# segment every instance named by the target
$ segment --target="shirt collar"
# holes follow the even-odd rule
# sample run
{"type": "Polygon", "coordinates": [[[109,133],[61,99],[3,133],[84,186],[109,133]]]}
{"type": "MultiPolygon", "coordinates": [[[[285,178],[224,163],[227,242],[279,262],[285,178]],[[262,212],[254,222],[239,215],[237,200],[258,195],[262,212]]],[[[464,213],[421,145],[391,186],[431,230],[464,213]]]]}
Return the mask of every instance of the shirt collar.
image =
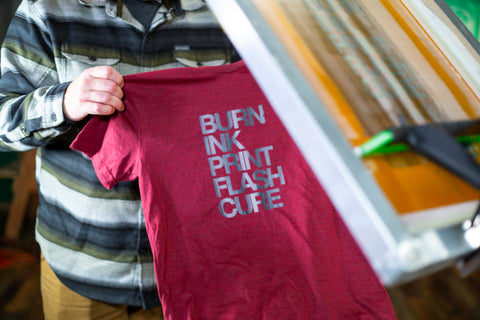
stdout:
{"type": "MultiPolygon", "coordinates": [[[[106,8],[106,12],[109,16],[114,17],[121,17],[124,15],[123,11],[123,7],[122,0],[78,0],[81,4],[89,6],[101,6],[106,8]]],[[[206,5],[204,0],[181,0],[180,2],[183,10],[188,11],[192,11],[199,10],[205,7],[206,5]]],[[[170,18],[174,17],[169,14],[164,18],[168,19],[172,19],[170,18]]]]}
{"type": "Polygon", "coordinates": [[[107,2],[107,0],[79,0],[80,3],[85,5],[92,6],[105,6],[105,5],[107,2]]]}
{"type": "Polygon", "coordinates": [[[188,11],[195,11],[201,9],[206,6],[205,1],[201,0],[181,0],[181,5],[183,10],[188,11]]]}
{"type": "Polygon", "coordinates": [[[80,3],[84,5],[91,6],[101,6],[106,8],[106,12],[109,16],[114,17],[121,16],[122,2],[121,0],[79,0],[80,3]]]}

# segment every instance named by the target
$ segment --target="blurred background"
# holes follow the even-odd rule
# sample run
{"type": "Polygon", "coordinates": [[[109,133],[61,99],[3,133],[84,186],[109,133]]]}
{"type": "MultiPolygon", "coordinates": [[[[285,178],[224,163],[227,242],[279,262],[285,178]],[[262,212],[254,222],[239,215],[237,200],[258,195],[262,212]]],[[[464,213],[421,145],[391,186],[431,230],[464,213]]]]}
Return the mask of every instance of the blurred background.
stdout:
{"type": "MultiPolygon", "coordinates": [[[[23,156],[13,152],[0,153],[0,319],[26,319],[30,320],[43,319],[39,280],[39,250],[34,240],[34,231],[36,198],[31,189],[32,176],[25,176],[22,170],[31,165],[23,156]],[[21,199],[21,215],[16,215],[18,232],[8,232],[9,216],[13,211],[14,199],[21,199]]],[[[399,320],[450,320],[454,319],[465,320],[480,320],[480,271],[477,270],[466,276],[461,276],[454,266],[411,282],[388,289],[392,301],[399,320]]],[[[480,0],[445,0],[477,40],[480,35],[480,0]]],[[[19,0],[0,0],[0,40],[2,40],[16,8],[20,2],[19,0]]]]}

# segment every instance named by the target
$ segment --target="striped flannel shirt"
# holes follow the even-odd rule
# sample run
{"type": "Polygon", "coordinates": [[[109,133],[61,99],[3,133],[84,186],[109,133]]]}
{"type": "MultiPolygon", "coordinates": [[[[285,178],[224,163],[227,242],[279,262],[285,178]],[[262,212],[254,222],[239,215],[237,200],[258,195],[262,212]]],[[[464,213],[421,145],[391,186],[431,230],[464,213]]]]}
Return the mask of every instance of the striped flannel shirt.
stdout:
{"type": "Polygon", "coordinates": [[[62,107],[64,93],[69,83],[86,68],[98,65],[111,65],[123,75],[174,67],[225,64],[239,59],[230,43],[203,2],[199,0],[181,0],[182,10],[161,6],[147,31],[120,0],[23,0],[13,19],[1,49],[0,108],[0,149],[22,151],[37,148],[36,175],[39,188],[39,202],[36,227],[36,238],[46,259],[61,281],[75,291],[87,297],[107,302],[150,308],[160,304],[156,288],[151,250],[147,238],[139,196],[139,188],[136,182],[123,182],[108,191],[99,183],[89,159],[69,148],[70,143],[84,123],[71,123],[64,116],[62,107]]]}

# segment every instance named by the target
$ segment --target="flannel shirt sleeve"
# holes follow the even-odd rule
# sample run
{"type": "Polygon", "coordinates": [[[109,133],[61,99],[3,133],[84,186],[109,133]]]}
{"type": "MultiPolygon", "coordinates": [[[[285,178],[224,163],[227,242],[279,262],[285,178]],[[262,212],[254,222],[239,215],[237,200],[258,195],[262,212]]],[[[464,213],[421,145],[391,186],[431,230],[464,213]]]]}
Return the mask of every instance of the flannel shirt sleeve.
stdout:
{"type": "Polygon", "coordinates": [[[24,151],[45,145],[54,138],[67,131],[71,125],[66,119],[63,112],[63,99],[65,91],[70,83],[60,83],[55,63],[54,53],[48,28],[43,17],[35,7],[35,3],[31,1],[22,1],[10,25],[1,49],[0,106],[0,150],[7,150],[24,151]]]}

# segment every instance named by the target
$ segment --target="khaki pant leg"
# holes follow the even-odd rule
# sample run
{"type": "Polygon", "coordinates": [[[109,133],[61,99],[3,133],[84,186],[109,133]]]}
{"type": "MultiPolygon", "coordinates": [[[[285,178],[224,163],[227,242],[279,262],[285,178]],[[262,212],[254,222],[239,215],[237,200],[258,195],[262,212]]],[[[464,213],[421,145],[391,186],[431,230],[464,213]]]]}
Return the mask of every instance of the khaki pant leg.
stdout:
{"type": "Polygon", "coordinates": [[[157,308],[146,310],[141,310],[136,312],[129,315],[129,320],[162,320],[164,319],[163,312],[161,307],[157,307],[157,308]]]}
{"type": "Polygon", "coordinates": [[[117,305],[105,303],[93,300],[80,295],[71,290],[61,283],[47,263],[43,256],[41,258],[41,291],[43,303],[44,314],[46,320],[128,320],[127,307],[122,305],[117,305]]]}

